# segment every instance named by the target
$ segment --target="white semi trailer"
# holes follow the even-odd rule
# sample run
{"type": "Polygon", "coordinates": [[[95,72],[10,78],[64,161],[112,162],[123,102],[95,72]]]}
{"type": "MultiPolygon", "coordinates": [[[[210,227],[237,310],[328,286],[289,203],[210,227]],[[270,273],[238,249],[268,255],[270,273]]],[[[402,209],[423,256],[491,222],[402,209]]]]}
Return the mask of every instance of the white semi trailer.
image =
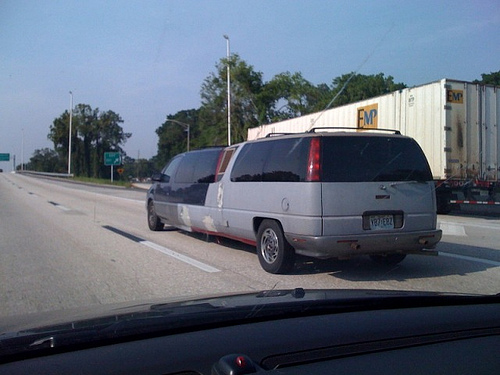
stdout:
{"type": "Polygon", "coordinates": [[[296,118],[248,129],[248,140],[263,137],[271,133],[292,133],[308,131],[312,128],[333,127],[394,129],[417,140],[427,157],[436,182],[438,203],[438,212],[444,213],[450,210],[453,204],[469,204],[500,205],[499,183],[500,167],[500,133],[498,129],[500,117],[500,87],[446,79],[419,86],[400,90],[384,95],[296,118]]]}

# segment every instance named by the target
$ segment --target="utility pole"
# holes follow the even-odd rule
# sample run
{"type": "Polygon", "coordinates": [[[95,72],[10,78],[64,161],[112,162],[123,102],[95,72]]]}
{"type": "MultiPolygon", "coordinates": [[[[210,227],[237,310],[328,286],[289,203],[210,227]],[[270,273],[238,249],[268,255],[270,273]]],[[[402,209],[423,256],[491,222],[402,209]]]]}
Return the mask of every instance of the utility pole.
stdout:
{"type": "Polygon", "coordinates": [[[69,113],[70,117],[69,123],[68,150],[68,177],[71,173],[71,161],[72,131],[72,122],[73,102],[73,95],[71,91],[69,91],[70,97],[70,109],[69,113]]]}
{"type": "Polygon", "coordinates": [[[231,145],[231,100],[230,79],[230,40],[228,36],[229,35],[223,35],[227,42],[227,101],[228,123],[228,145],[231,145]]]}
{"type": "Polygon", "coordinates": [[[24,171],[24,128],[22,128],[22,137],[21,154],[21,171],[24,171]]]}

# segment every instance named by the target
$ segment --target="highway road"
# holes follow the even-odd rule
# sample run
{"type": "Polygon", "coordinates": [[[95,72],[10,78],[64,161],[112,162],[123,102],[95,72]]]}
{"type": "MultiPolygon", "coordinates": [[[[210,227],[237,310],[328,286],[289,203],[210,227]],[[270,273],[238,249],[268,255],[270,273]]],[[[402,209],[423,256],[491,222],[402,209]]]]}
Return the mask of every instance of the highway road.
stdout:
{"type": "Polygon", "coordinates": [[[37,178],[16,174],[1,173],[0,178],[0,316],[64,309],[128,301],[136,301],[178,296],[190,296],[281,288],[361,288],[423,290],[476,293],[500,293],[500,219],[492,217],[439,216],[439,224],[445,233],[438,247],[440,256],[408,256],[401,264],[391,267],[380,267],[365,257],[343,260],[315,260],[299,256],[292,274],[274,275],[262,271],[253,247],[227,240],[209,241],[203,236],[167,229],[161,232],[150,232],[147,226],[145,204],[145,191],[136,189],[105,188],[37,178]]]}

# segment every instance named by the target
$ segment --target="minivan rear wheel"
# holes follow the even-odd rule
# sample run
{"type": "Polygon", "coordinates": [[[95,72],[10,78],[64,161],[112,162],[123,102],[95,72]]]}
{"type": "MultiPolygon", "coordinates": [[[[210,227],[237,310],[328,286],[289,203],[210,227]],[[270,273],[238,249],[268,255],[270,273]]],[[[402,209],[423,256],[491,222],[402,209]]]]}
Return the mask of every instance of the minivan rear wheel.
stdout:
{"type": "Polygon", "coordinates": [[[280,224],[273,220],[264,220],[259,227],[257,235],[257,251],[260,264],[265,271],[275,274],[281,274],[289,272],[293,267],[295,259],[295,252],[292,246],[287,241],[284,236],[283,231],[280,224]]]}
{"type": "Polygon", "coordinates": [[[370,255],[370,258],[375,262],[382,265],[392,266],[397,264],[404,260],[406,256],[406,254],[399,253],[395,253],[393,254],[380,255],[374,254],[370,255]]]}
{"type": "Polygon", "coordinates": [[[148,224],[150,230],[155,231],[159,231],[163,229],[164,225],[156,214],[153,201],[149,201],[148,204],[147,212],[148,224]]]}

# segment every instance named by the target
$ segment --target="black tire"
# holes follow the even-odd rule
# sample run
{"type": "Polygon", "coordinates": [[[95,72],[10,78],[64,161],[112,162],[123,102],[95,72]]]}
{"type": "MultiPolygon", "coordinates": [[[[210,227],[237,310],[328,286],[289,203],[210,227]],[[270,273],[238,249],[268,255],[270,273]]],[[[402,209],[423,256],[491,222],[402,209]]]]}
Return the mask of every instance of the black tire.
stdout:
{"type": "Polygon", "coordinates": [[[159,231],[163,229],[164,225],[156,214],[154,206],[153,201],[149,201],[148,203],[147,212],[147,218],[149,229],[153,231],[159,231]]]}
{"type": "Polygon", "coordinates": [[[275,274],[283,274],[288,272],[293,268],[295,260],[295,251],[291,245],[286,241],[280,224],[273,220],[264,220],[259,227],[257,235],[257,252],[260,264],[265,271],[275,274]]]}
{"type": "Polygon", "coordinates": [[[377,255],[374,254],[369,257],[375,262],[382,265],[388,266],[392,266],[397,264],[404,260],[406,258],[406,254],[396,253],[395,254],[377,255]]]}
{"type": "Polygon", "coordinates": [[[441,199],[437,199],[437,214],[441,214],[446,215],[450,213],[452,209],[451,205],[448,200],[441,199]]]}
{"type": "Polygon", "coordinates": [[[451,212],[452,208],[451,204],[449,202],[452,198],[451,192],[447,190],[442,191],[438,189],[436,192],[436,196],[437,214],[448,214],[451,212]]]}

